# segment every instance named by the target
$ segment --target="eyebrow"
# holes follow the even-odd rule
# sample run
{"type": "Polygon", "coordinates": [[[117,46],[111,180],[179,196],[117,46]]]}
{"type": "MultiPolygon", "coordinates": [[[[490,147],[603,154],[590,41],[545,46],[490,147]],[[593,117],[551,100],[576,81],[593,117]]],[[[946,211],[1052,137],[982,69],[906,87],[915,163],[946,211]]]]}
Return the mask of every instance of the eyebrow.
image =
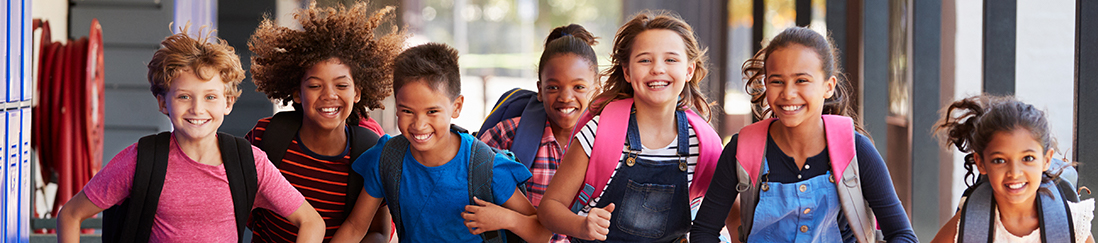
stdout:
{"type": "MultiPolygon", "coordinates": [[[[316,76],[309,76],[304,79],[308,80],[313,79],[322,80],[322,79],[316,76]]],[[[348,78],[348,75],[342,75],[340,76],[339,76],[332,80],[336,80],[348,78]]]]}
{"type": "MultiPolygon", "coordinates": [[[[800,76],[804,76],[813,77],[811,74],[807,73],[795,73],[789,76],[793,77],[800,76]]],[[[782,77],[782,75],[778,74],[771,74],[766,76],[773,77],[782,77]]]]}
{"type": "MultiPolygon", "coordinates": [[[[675,51],[667,51],[669,52],[664,52],[665,54],[670,55],[678,56],[682,56],[683,55],[675,51]]],[[[651,54],[650,52],[641,52],[643,53],[638,53],[638,54],[633,56],[634,58],[637,57],[644,55],[651,54]]]]}
{"type": "MultiPolygon", "coordinates": [[[[1027,149],[1021,152],[1024,153],[1037,153],[1039,152],[1033,149],[1027,149]]],[[[994,151],[990,153],[988,154],[990,155],[1005,154],[1005,152],[998,151],[994,151]]]]}
{"type": "MultiPolygon", "coordinates": [[[[412,109],[412,107],[406,106],[407,105],[397,104],[398,108],[412,109]]],[[[438,109],[442,109],[441,108],[440,106],[433,106],[431,107],[427,107],[426,110],[438,109]]]]}

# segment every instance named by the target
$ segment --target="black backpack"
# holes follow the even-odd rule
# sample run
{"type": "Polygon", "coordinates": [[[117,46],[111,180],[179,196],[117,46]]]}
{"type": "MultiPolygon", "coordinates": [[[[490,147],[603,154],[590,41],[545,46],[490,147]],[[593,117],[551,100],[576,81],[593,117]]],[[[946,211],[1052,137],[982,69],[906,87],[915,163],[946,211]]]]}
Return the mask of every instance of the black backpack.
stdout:
{"type": "MultiPolygon", "coordinates": [[[[397,136],[391,138],[384,146],[380,159],[380,174],[385,192],[385,198],[397,230],[398,235],[404,236],[404,227],[402,223],[399,199],[400,182],[402,173],[404,157],[409,146],[408,140],[403,136],[397,136]]],[[[482,141],[475,140],[471,149],[468,169],[469,193],[468,199],[470,206],[474,204],[474,196],[488,202],[494,202],[494,197],[491,189],[495,154],[502,153],[514,160],[514,156],[511,152],[490,147],[482,141]]],[[[501,242],[525,242],[511,231],[501,230],[497,231],[488,231],[479,235],[486,242],[494,243],[501,242]],[[506,239],[500,237],[505,235],[506,239]]],[[[451,129],[459,133],[467,133],[467,130],[452,124],[451,129]]],[[[525,196],[526,190],[524,185],[520,184],[516,186],[525,196]]]]}
{"type": "MultiPolygon", "coordinates": [[[[103,242],[149,242],[154,218],[164,184],[167,169],[171,132],[162,132],[158,134],[145,136],[138,141],[138,150],[134,176],[129,198],[119,205],[113,206],[103,211],[103,242]]],[[[254,201],[258,186],[256,169],[250,143],[242,138],[219,132],[217,136],[224,166],[233,202],[237,228],[238,242],[242,242],[245,225],[254,201]]]]}
{"type": "MultiPolygon", "coordinates": [[[[277,169],[283,159],[287,149],[292,142],[301,126],[303,115],[302,111],[284,111],[274,115],[266,127],[263,137],[258,146],[267,154],[269,159],[277,169]]],[[[379,136],[369,129],[349,124],[351,134],[348,140],[351,147],[350,155],[352,163],[359,155],[375,145],[379,138],[379,136]]],[[[352,211],[363,186],[364,181],[362,176],[354,172],[348,173],[348,185],[343,213],[345,217],[349,216],[352,211]]]]}
{"type": "Polygon", "coordinates": [[[480,136],[503,120],[521,116],[522,118],[516,128],[513,143],[510,147],[518,162],[523,164],[527,169],[531,168],[541,141],[547,119],[543,103],[537,99],[538,92],[517,88],[508,91],[501,96],[482,124],[479,132],[474,136],[480,136]]]}

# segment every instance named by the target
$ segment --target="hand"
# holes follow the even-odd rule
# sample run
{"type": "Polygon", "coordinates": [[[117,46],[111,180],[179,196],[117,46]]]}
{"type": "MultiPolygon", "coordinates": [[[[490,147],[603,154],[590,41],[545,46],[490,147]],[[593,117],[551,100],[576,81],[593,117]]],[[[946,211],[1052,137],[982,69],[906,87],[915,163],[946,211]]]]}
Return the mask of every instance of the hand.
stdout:
{"type": "Polygon", "coordinates": [[[615,204],[612,203],[603,208],[592,208],[586,218],[586,225],[584,234],[581,238],[592,240],[598,240],[600,241],[605,240],[609,231],[610,221],[613,212],[615,208],[615,204]]]}
{"type": "Polygon", "coordinates": [[[467,205],[464,212],[462,212],[462,216],[465,221],[464,223],[471,234],[477,235],[487,231],[491,231],[503,229],[506,225],[511,225],[515,212],[511,210],[475,197],[473,202],[477,205],[467,205]]]}

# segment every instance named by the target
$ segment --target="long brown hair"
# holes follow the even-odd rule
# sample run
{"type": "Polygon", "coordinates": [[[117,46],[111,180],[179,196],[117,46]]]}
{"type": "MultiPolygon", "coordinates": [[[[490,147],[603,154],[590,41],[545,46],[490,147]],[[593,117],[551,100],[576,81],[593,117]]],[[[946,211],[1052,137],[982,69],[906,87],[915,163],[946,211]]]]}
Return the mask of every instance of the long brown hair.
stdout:
{"type": "Polygon", "coordinates": [[[825,100],[822,112],[824,114],[847,116],[853,118],[856,130],[864,135],[869,136],[860,123],[858,115],[854,110],[850,100],[846,97],[851,94],[852,88],[843,73],[838,60],[838,51],[832,39],[810,29],[802,27],[791,27],[781,32],[770,41],[768,45],[756,53],[754,57],[744,62],[742,72],[746,80],[745,85],[745,90],[751,97],[753,116],[759,120],[776,116],[765,100],[766,89],[764,81],[766,74],[765,64],[770,54],[776,50],[796,44],[814,50],[821,60],[821,67],[825,78],[836,77],[836,85],[834,94],[825,100]]]}
{"type": "Polygon", "coordinates": [[[608,78],[601,92],[592,100],[591,109],[594,114],[600,114],[603,107],[611,101],[633,97],[634,92],[631,85],[625,79],[624,67],[628,65],[633,43],[637,35],[647,30],[660,29],[675,31],[682,39],[685,45],[687,58],[695,65],[694,75],[686,84],[686,86],[680,94],[677,106],[681,109],[695,108],[704,117],[709,119],[711,110],[705,96],[700,90],[699,83],[708,73],[707,64],[706,49],[701,48],[691,26],[678,16],[666,11],[655,12],[647,10],[639,13],[621,27],[615,36],[611,58],[612,67],[604,72],[608,78]]]}

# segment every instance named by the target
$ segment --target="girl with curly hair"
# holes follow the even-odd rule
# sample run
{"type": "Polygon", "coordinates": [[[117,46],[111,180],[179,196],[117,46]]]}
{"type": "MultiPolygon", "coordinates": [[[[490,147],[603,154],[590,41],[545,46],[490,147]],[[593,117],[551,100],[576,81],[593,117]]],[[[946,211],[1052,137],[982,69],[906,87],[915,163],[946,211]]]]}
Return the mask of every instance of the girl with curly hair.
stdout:
{"type": "MultiPolygon", "coordinates": [[[[379,26],[392,18],[393,6],[371,13],[366,3],[361,2],[349,7],[316,7],[315,1],[310,7],[296,12],[293,16],[303,27],[299,30],[279,26],[270,18],[264,19],[250,39],[248,46],[253,53],[251,71],[258,91],[266,94],[270,100],[293,105],[294,111],[282,112],[272,117],[260,119],[247,136],[252,143],[263,148],[290,183],[301,192],[323,217],[327,226],[325,240],[332,239],[338,227],[348,218],[355,217],[352,210],[361,195],[362,177],[351,171],[351,163],[363,150],[376,144],[378,130],[368,130],[356,125],[362,120],[372,123],[366,112],[370,109],[383,109],[382,100],[391,94],[391,61],[401,50],[405,35],[394,27],[387,35],[376,35],[379,26]]],[[[249,225],[253,231],[253,240],[261,242],[284,242],[295,241],[294,228],[279,216],[263,209],[257,209],[252,213],[249,225]]],[[[388,242],[391,233],[387,208],[382,206],[374,216],[375,226],[359,238],[366,237],[369,241],[388,242]]]]}

